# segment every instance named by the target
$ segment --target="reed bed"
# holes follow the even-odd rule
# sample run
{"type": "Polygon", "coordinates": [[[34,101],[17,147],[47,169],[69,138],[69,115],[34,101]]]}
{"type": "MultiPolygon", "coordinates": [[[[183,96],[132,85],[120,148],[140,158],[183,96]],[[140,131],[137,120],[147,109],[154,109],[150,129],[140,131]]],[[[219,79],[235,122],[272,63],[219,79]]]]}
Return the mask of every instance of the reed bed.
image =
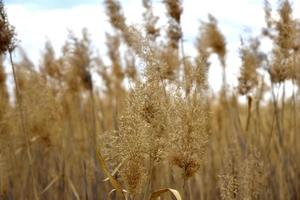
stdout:
{"type": "Polygon", "coordinates": [[[20,199],[24,200],[55,199],[124,199],[128,200],[181,199],[187,200],[202,199],[272,199],[277,200],[300,199],[300,102],[300,22],[293,17],[292,3],[287,0],[280,0],[277,10],[273,11],[269,3],[265,1],[265,24],[260,35],[241,39],[240,56],[241,62],[238,88],[229,88],[226,77],[227,41],[219,27],[217,19],[211,15],[199,25],[198,35],[195,45],[197,56],[191,57],[184,45],[181,17],[184,10],[181,0],[163,0],[166,9],[167,25],[162,27],[157,26],[158,17],[154,15],[152,0],[143,0],[143,29],[127,24],[121,5],[117,0],[104,0],[106,12],[113,29],[112,33],[107,33],[107,56],[111,62],[105,63],[94,51],[88,30],[83,30],[81,38],[70,33],[58,57],[50,41],[46,42],[39,67],[34,65],[23,50],[19,49],[14,27],[9,23],[3,2],[0,1],[0,178],[0,199],[7,200],[20,199]],[[223,88],[216,94],[211,96],[210,85],[207,78],[210,66],[209,58],[213,55],[217,56],[223,76],[223,88]],[[260,47],[261,42],[266,38],[272,42],[271,52],[266,54],[260,47]],[[285,86],[289,81],[293,86],[292,96],[287,96],[285,86]],[[13,69],[13,83],[7,83],[9,66],[13,69]],[[22,60],[15,62],[12,57],[13,52],[19,52],[22,60]],[[95,76],[101,79],[101,87],[95,86],[95,76]],[[4,59],[10,60],[9,65],[4,65],[4,59]],[[268,93],[272,98],[263,98],[268,93]]]}

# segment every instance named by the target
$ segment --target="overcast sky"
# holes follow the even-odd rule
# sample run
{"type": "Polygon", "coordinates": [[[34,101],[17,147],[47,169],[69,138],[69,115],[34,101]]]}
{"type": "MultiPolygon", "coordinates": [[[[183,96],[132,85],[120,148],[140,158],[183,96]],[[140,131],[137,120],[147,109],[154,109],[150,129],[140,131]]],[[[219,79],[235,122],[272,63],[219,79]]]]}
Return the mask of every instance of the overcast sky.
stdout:
{"type": "MultiPolygon", "coordinates": [[[[68,34],[67,30],[73,30],[78,36],[84,27],[88,28],[94,43],[94,46],[98,48],[101,55],[105,55],[105,32],[111,29],[104,11],[103,0],[4,0],[7,10],[10,22],[15,26],[20,44],[26,51],[31,59],[37,64],[46,39],[50,39],[58,52],[68,34]]],[[[261,29],[264,25],[263,0],[184,0],[183,5],[184,9],[182,19],[182,25],[184,33],[185,47],[185,51],[193,55],[195,51],[194,48],[194,41],[197,36],[200,20],[206,21],[208,13],[212,14],[218,19],[220,28],[226,38],[228,53],[227,58],[228,70],[227,75],[231,85],[235,86],[237,82],[238,71],[240,63],[238,56],[238,49],[241,36],[245,37],[259,34],[261,29]]],[[[143,10],[141,0],[120,0],[128,23],[131,24],[141,25],[142,21],[142,14],[143,10]]],[[[217,91],[221,84],[221,78],[220,67],[215,58],[212,58],[212,64],[209,77],[212,88],[217,91]]],[[[165,8],[161,0],[153,0],[154,8],[154,13],[160,17],[159,24],[163,25],[166,20],[165,15],[165,8]]],[[[295,16],[299,18],[300,10],[300,1],[292,1],[295,12],[295,16]]],[[[270,0],[274,9],[276,9],[277,0],[270,0]]]]}

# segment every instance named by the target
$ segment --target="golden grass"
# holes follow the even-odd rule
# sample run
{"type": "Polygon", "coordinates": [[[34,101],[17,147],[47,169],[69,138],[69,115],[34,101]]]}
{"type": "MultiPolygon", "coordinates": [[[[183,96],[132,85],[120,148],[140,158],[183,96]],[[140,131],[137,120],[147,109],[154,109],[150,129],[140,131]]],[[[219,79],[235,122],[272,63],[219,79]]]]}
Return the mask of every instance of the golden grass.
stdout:
{"type": "Polygon", "coordinates": [[[278,8],[278,18],[274,17],[267,0],[265,4],[266,24],[261,35],[242,41],[240,51],[241,67],[237,91],[228,87],[226,81],[226,40],[218,26],[217,19],[210,15],[208,21],[200,25],[196,46],[198,53],[195,58],[189,57],[184,50],[183,33],[181,26],[181,15],[184,10],[180,0],[164,1],[168,23],[165,29],[156,25],[158,18],[152,13],[152,1],[144,0],[144,31],[127,24],[120,3],[115,0],[105,0],[105,5],[114,33],[107,35],[108,57],[112,61],[108,64],[94,54],[88,32],[84,29],[80,38],[70,33],[63,48],[61,56],[56,56],[49,40],[46,44],[38,71],[23,51],[21,62],[14,63],[11,54],[15,47],[16,40],[13,27],[9,24],[2,1],[0,1],[0,14],[5,19],[0,21],[0,156],[0,199],[87,199],[126,199],[130,200],[165,199],[300,199],[300,125],[299,113],[300,53],[299,48],[300,24],[293,16],[290,1],[282,0],[278,8]],[[223,87],[219,94],[211,96],[207,76],[210,66],[209,59],[212,54],[218,55],[223,71],[223,87]],[[10,94],[5,67],[2,63],[7,54],[11,60],[15,90],[10,94]],[[258,46],[263,37],[268,37],[273,42],[272,53],[264,54],[258,46]],[[290,80],[295,88],[291,97],[285,97],[285,85],[290,80]],[[99,75],[104,84],[101,88],[95,87],[92,77],[99,75]],[[273,94],[269,100],[262,100],[265,93],[273,94]],[[241,104],[240,97],[247,98],[247,104],[241,104]],[[138,61],[146,66],[142,69],[137,68],[138,61]],[[126,45],[126,51],[121,53],[120,45],[126,45]],[[266,74],[271,77],[269,86],[266,74]]]}

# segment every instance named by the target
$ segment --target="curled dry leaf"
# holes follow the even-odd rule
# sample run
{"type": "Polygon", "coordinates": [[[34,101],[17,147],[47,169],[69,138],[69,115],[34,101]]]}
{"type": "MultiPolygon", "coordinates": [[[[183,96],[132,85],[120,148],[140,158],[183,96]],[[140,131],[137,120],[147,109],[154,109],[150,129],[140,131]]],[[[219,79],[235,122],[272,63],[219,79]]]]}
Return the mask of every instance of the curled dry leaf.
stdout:
{"type": "Polygon", "coordinates": [[[151,194],[150,200],[155,200],[163,194],[168,192],[171,193],[173,197],[175,197],[176,200],[182,200],[182,199],[179,192],[177,190],[169,188],[164,188],[166,189],[161,189],[156,191],[151,194]]]}

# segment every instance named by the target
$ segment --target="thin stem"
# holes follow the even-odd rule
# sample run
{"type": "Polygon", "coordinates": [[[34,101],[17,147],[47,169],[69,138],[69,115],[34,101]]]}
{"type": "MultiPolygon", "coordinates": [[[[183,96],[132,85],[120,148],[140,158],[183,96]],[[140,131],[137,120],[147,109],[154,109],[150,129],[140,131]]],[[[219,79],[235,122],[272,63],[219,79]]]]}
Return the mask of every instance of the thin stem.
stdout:
{"type": "Polygon", "coordinates": [[[272,82],[272,88],[271,92],[272,92],[273,103],[275,115],[277,130],[277,134],[279,142],[280,147],[282,147],[282,137],[283,137],[280,124],[280,119],[278,107],[278,103],[276,102],[278,102],[277,98],[279,98],[275,96],[274,85],[272,82]]]}
{"type": "Polygon", "coordinates": [[[94,184],[93,185],[93,193],[94,191],[93,197],[96,199],[98,199],[98,184],[97,184],[99,177],[100,176],[98,172],[99,168],[99,166],[97,160],[97,138],[96,115],[96,111],[95,107],[94,96],[92,86],[90,89],[90,93],[92,112],[92,138],[90,139],[92,139],[91,143],[92,141],[91,149],[94,162],[94,166],[96,167],[95,171],[95,175],[96,179],[94,184]]]}
{"type": "MultiPolygon", "coordinates": [[[[292,98],[293,114],[293,127],[295,127],[294,130],[295,133],[295,129],[297,124],[297,116],[296,107],[297,109],[296,102],[295,86],[296,85],[295,80],[295,78],[292,78],[292,98]]],[[[293,66],[293,73],[296,73],[295,65],[296,63],[295,58],[296,60],[295,53],[293,57],[293,63],[295,63],[291,66],[293,66]]],[[[296,134],[292,134],[293,136],[296,134]]]]}
{"type": "Polygon", "coordinates": [[[248,97],[248,114],[247,118],[246,131],[250,130],[249,129],[250,122],[251,116],[251,111],[252,103],[252,99],[249,95],[248,97]]]}
{"type": "Polygon", "coordinates": [[[227,85],[226,70],[226,66],[224,66],[226,65],[222,66],[222,89],[224,93],[224,98],[227,99],[227,85]]]}
{"type": "Polygon", "coordinates": [[[184,194],[184,198],[185,200],[189,200],[190,199],[189,196],[188,179],[186,178],[184,178],[183,188],[184,194]]]}
{"type": "Polygon", "coordinates": [[[281,104],[282,102],[281,111],[281,123],[282,127],[281,127],[283,135],[284,133],[284,121],[285,107],[285,81],[283,84],[282,100],[281,104]]]}
{"type": "Polygon", "coordinates": [[[92,114],[92,145],[93,151],[92,149],[93,155],[93,157],[96,164],[97,162],[97,135],[96,118],[96,112],[94,98],[93,90],[91,88],[90,93],[91,100],[92,114]]]}
{"type": "Polygon", "coordinates": [[[148,195],[149,197],[151,193],[153,188],[152,187],[152,180],[154,169],[154,161],[151,155],[149,157],[149,165],[148,174],[147,183],[145,191],[143,195],[143,200],[144,200],[148,199],[148,195]]]}
{"type": "Polygon", "coordinates": [[[32,178],[33,184],[33,188],[34,198],[37,200],[39,200],[39,197],[36,186],[36,180],[34,168],[33,163],[31,146],[29,140],[29,136],[26,129],[25,122],[25,118],[24,114],[22,97],[20,93],[19,86],[17,80],[17,78],[14,63],[12,58],[12,54],[9,50],[9,56],[12,69],[13,73],[14,83],[15,81],[16,93],[16,100],[19,110],[19,112],[21,127],[25,136],[26,144],[26,149],[27,155],[29,162],[32,178]]]}

